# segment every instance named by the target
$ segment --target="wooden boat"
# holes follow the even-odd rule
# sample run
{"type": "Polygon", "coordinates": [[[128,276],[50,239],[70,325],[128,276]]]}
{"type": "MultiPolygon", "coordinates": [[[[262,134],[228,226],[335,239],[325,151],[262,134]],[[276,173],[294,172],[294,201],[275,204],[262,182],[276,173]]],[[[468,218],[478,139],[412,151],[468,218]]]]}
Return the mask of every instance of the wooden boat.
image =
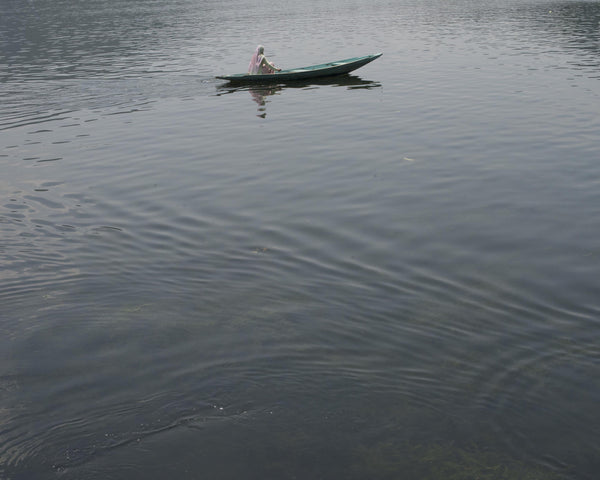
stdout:
{"type": "Polygon", "coordinates": [[[383,53],[378,53],[361,57],[357,57],[316,65],[299,68],[283,70],[270,74],[239,74],[220,76],[215,77],[234,83],[274,83],[309,79],[337,75],[345,74],[355,70],[367,64],[380,57],[383,53]]]}

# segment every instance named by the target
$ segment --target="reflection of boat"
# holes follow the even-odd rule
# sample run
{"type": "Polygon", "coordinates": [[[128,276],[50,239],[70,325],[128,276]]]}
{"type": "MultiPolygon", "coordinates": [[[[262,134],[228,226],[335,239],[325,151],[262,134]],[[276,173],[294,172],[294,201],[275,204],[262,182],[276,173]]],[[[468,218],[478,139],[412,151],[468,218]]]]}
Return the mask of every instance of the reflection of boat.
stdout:
{"type": "Polygon", "coordinates": [[[286,90],[291,89],[315,89],[321,86],[344,87],[349,90],[352,89],[371,89],[381,87],[381,83],[369,80],[365,80],[355,75],[340,75],[333,77],[325,77],[305,80],[289,81],[278,85],[270,84],[266,85],[256,84],[237,84],[225,83],[217,86],[217,91],[216,96],[219,96],[241,92],[248,91],[258,106],[259,117],[266,117],[266,105],[269,101],[267,97],[280,94],[286,90]]]}
{"type": "Polygon", "coordinates": [[[283,70],[270,74],[258,74],[254,75],[244,74],[237,74],[225,76],[217,76],[217,78],[227,80],[234,83],[274,83],[300,80],[337,75],[348,73],[361,67],[380,57],[383,53],[378,54],[363,56],[316,65],[293,69],[283,70]]]}
{"type": "Polygon", "coordinates": [[[287,89],[309,89],[321,86],[346,87],[348,89],[369,89],[381,87],[381,83],[370,80],[365,80],[355,75],[339,75],[341,76],[319,78],[284,82],[286,85],[233,85],[226,83],[217,86],[217,96],[234,93],[241,91],[249,91],[255,100],[259,99],[264,100],[265,97],[279,93],[287,89]]]}

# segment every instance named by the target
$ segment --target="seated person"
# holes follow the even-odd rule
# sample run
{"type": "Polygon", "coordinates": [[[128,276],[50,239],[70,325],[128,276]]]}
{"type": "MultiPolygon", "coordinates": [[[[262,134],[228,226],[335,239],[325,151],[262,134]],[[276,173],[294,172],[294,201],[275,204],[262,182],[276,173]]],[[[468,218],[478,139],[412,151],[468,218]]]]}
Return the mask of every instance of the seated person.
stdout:
{"type": "Polygon", "coordinates": [[[275,72],[273,71],[282,71],[267,60],[264,54],[264,47],[261,45],[259,45],[254,53],[250,62],[248,70],[248,74],[270,74],[275,72]]]}

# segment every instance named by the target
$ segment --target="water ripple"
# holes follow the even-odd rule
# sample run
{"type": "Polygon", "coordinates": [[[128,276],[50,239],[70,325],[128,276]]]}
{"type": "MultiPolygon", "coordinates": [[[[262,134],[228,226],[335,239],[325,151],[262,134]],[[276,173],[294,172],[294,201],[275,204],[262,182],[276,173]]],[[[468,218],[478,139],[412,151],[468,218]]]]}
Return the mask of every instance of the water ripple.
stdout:
{"type": "Polygon", "coordinates": [[[358,15],[354,1],[270,5],[187,0],[141,2],[60,0],[53,2],[6,0],[0,26],[6,46],[0,53],[3,144],[0,148],[0,299],[3,334],[0,338],[0,476],[10,478],[186,477],[182,469],[216,478],[271,477],[380,478],[446,466],[429,447],[444,444],[462,473],[477,463],[464,458],[478,448],[499,454],[491,466],[518,463],[549,474],[564,472],[567,478],[595,478],[598,424],[593,414],[600,398],[598,263],[597,61],[598,9],[594,2],[541,3],[527,0],[498,2],[376,1],[358,15]],[[213,79],[216,74],[244,70],[254,45],[264,42],[277,63],[301,64],[384,49],[384,60],[353,76],[268,89],[230,88],[213,79]],[[417,462],[413,471],[394,461],[417,462]]]}

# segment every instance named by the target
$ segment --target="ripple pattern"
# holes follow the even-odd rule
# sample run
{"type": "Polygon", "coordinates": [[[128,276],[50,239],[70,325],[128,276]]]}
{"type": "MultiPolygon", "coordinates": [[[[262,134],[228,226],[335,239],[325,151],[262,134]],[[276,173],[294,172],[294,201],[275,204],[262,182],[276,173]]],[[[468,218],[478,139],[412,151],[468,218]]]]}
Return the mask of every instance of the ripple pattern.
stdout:
{"type": "Polygon", "coordinates": [[[0,478],[40,478],[371,478],[483,477],[499,465],[513,478],[592,479],[597,474],[600,346],[598,183],[598,8],[594,2],[541,3],[533,0],[498,2],[375,1],[366,9],[352,0],[269,3],[240,1],[177,0],[5,1],[0,9],[0,65],[0,210],[0,478]],[[243,70],[256,43],[264,43],[277,64],[308,64],[382,50],[385,56],[352,76],[264,89],[234,88],[215,81],[215,74],[243,70]]]}

